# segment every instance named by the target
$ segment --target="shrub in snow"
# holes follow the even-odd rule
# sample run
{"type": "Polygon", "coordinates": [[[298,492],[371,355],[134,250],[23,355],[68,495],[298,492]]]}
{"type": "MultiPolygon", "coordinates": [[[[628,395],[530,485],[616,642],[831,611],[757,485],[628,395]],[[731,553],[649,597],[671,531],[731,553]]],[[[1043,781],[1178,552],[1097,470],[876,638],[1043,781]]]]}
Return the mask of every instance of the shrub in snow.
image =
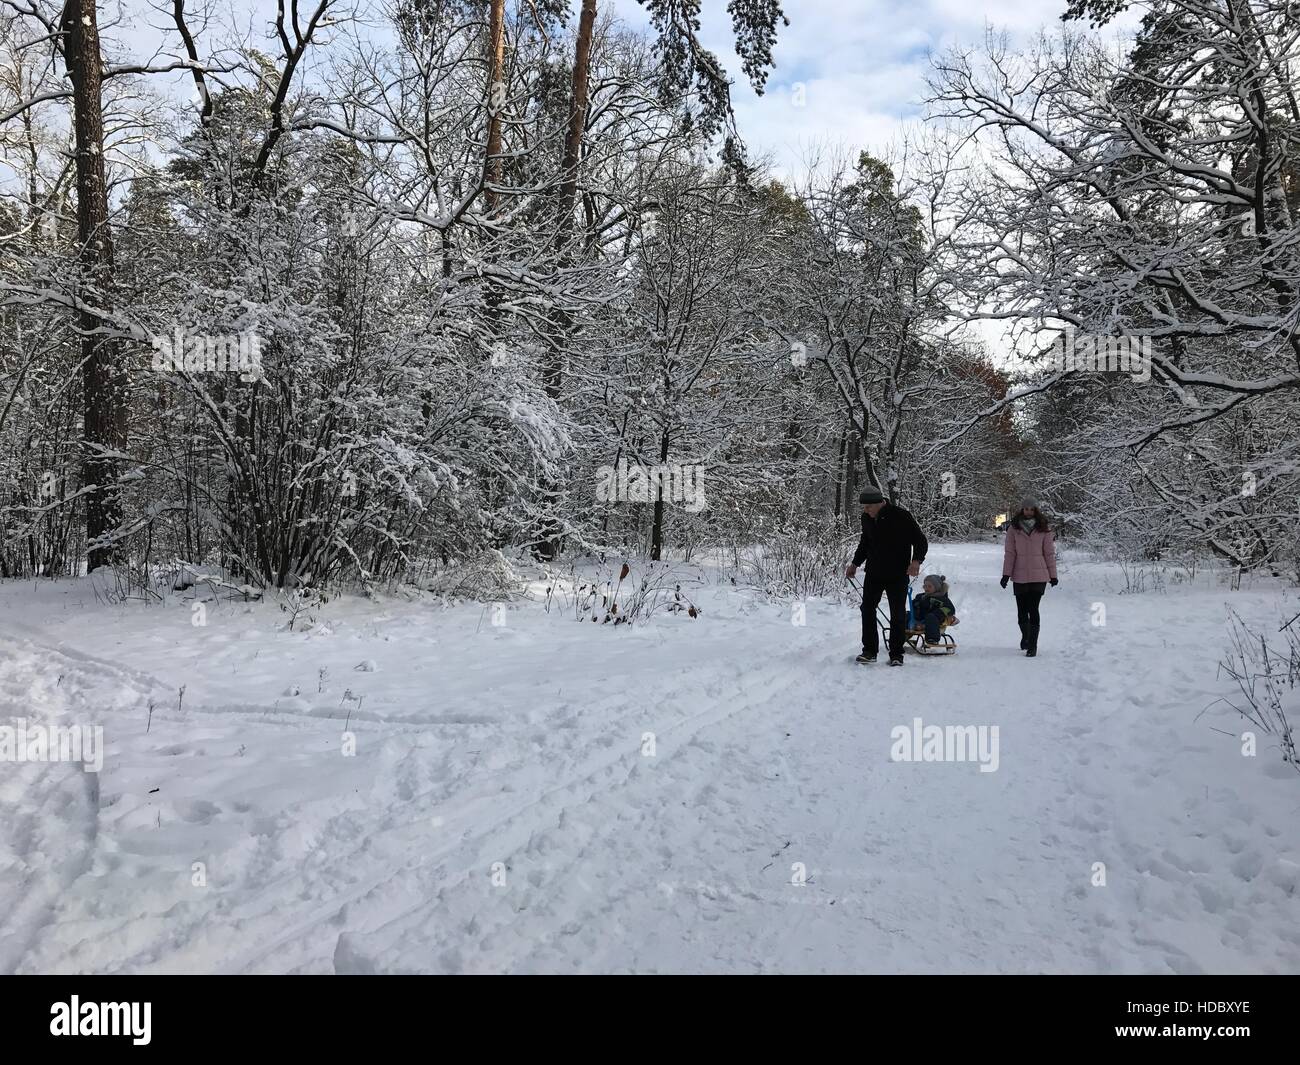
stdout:
{"type": "Polygon", "coordinates": [[[509,562],[497,549],[486,549],[467,562],[450,567],[432,578],[427,586],[429,591],[446,598],[486,601],[501,601],[513,599],[521,594],[522,582],[514,573],[509,562]]]}
{"type": "Polygon", "coordinates": [[[1300,617],[1294,617],[1282,627],[1284,646],[1271,645],[1265,636],[1253,632],[1234,611],[1231,626],[1229,655],[1220,664],[1220,668],[1235,680],[1242,694],[1244,705],[1229,702],[1237,711],[1259,730],[1276,738],[1284,760],[1300,772],[1300,757],[1291,718],[1300,708],[1300,617]]]}
{"type": "Polygon", "coordinates": [[[121,605],[131,601],[137,601],[148,604],[162,602],[163,597],[153,585],[148,566],[132,561],[126,561],[118,565],[99,567],[90,577],[91,586],[97,601],[117,605],[121,605]]]}
{"type": "Polygon", "coordinates": [[[736,562],[746,581],[773,598],[805,600],[814,597],[839,595],[849,588],[843,577],[844,565],[852,556],[857,539],[845,537],[841,528],[823,527],[814,529],[779,529],[760,546],[734,548],[736,562]]]}
{"type": "MultiPolygon", "coordinates": [[[[574,609],[576,619],[618,625],[646,621],[657,612],[684,613],[693,619],[702,613],[683,591],[670,566],[650,562],[646,571],[639,579],[628,580],[632,569],[626,562],[622,565],[616,578],[612,575],[605,580],[575,581],[574,609]]],[[[552,590],[548,588],[548,606],[552,590]]]]}
{"type": "Polygon", "coordinates": [[[316,623],[312,611],[323,605],[320,597],[311,587],[300,591],[296,590],[283,597],[279,605],[282,612],[289,616],[285,628],[292,633],[297,625],[308,629],[316,623]]]}

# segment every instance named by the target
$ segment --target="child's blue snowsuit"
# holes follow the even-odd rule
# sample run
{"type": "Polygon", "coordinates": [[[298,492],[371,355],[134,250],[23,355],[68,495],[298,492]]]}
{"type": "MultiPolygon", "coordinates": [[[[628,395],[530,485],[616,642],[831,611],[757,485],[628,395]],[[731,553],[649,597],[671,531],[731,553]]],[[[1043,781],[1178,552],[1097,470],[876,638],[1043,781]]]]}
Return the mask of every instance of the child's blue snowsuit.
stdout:
{"type": "Polygon", "coordinates": [[[932,643],[939,642],[942,622],[955,614],[955,607],[947,596],[924,593],[913,598],[912,606],[916,624],[924,626],[926,641],[932,643]]]}

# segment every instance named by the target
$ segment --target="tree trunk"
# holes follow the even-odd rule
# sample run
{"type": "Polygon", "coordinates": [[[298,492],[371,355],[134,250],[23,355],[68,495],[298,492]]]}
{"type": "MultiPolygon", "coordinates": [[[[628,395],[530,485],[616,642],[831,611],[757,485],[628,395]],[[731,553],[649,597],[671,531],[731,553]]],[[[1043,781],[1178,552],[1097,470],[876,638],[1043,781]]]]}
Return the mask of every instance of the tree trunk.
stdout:
{"type": "Polygon", "coordinates": [[[860,451],[860,435],[855,427],[849,434],[848,452],[846,461],[845,480],[844,513],[846,525],[853,526],[858,510],[858,458],[860,451]]]}
{"type": "Polygon", "coordinates": [[[661,478],[658,482],[659,488],[654,501],[651,549],[650,558],[654,561],[661,561],[662,553],[665,502],[664,497],[664,488],[662,482],[662,474],[666,470],[670,438],[667,428],[661,433],[661,443],[659,461],[661,478]]]}
{"type": "MultiPolygon", "coordinates": [[[[570,116],[564,143],[556,246],[562,257],[566,255],[572,235],[582,141],[588,105],[588,87],[592,41],[597,9],[596,0],[583,0],[579,22],[572,79],[570,116]]],[[[545,369],[544,384],[551,398],[559,398],[562,375],[562,341],[569,331],[568,315],[560,314],[556,342],[551,348],[549,364],[545,369]]]]}
{"type": "Polygon", "coordinates": [[[502,166],[502,130],[501,113],[505,103],[504,37],[505,0],[491,0],[489,31],[489,63],[488,96],[489,121],[484,168],[486,189],[485,200],[489,214],[495,208],[497,201],[495,187],[500,185],[502,166]]]}
{"type": "MultiPolygon", "coordinates": [[[[94,0],[68,0],[64,12],[64,53],[73,88],[79,254],[82,276],[82,298],[104,310],[112,306],[113,260],[105,170],[101,100],[102,63],[94,0]]],[[[91,490],[86,497],[86,527],[89,571],[121,558],[120,545],[98,543],[122,524],[122,507],[119,484],[120,464],[115,454],[126,450],[128,422],[127,382],[120,339],[94,335],[103,324],[95,314],[80,312],[84,417],[83,440],[84,451],[83,480],[91,490]]]]}
{"type": "MultiPolygon", "coordinates": [[[[578,171],[588,103],[588,82],[593,34],[597,10],[596,0],[583,0],[575,49],[569,122],[564,142],[555,247],[562,261],[568,258],[573,226],[573,215],[577,198],[578,171]]],[[[543,369],[543,386],[553,401],[560,398],[563,374],[563,355],[566,340],[573,329],[571,318],[563,308],[557,308],[550,314],[548,351],[543,369]]],[[[538,533],[535,554],[545,560],[553,559],[559,552],[559,528],[554,519],[544,519],[538,533]]],[[[541,495],[554,502],[560,499],[560,486],[548,477],[541,486],[541,495]]]]}
{"type": "Polygon", "coordinates": [[[572,77],[571,108],[563,155],[563,183],[561,189],[561,225],[567,230],[572,226],[572,214],[576,201],[578,169],[588,101],[588,85],[591,47],[596,13],[596,0],[583,0],[575,49],[575,59],[572,77]]]}
{"type": "Polygon", "coordinates": [[[848,430],[841,432],[840,436],[835,478],[834,513],[834,518],[837,523],[840,519],[843,505],[847,510],[847,500],[845,496],[847,481],[846,459],[848,447],[848,430]]]}

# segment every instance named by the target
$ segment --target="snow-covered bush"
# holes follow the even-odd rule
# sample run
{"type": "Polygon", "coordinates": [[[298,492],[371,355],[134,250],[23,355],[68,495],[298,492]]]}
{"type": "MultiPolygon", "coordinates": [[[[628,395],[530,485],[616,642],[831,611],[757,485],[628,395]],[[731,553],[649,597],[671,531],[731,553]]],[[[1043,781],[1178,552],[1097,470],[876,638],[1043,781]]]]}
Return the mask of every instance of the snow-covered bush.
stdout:
{"type": "Polygon", "coordinates": [[[1228,701],[1244,718],[1264,733],[1275,738],[1283,760],[1300,772],[1300,757],[1293,720],[1300,715],[1300,613],[1281,626],[1281,643],[1253,630],[1234,611],[1230,628],[1230,649],[1219,667],[1238,684],[1241,694],[1241,704],[1228,701]]]}
{"type": "Polygon", "coordinates": [[[559,588],[561,599],[567,599],[576,620],[619,626],[646,622],[659,613],[682,613],[693,619],[700,616],[701,611],[682,587],[682,574],[678,567],[665,563],[651,561],[642,565],[639,576],[634,576],[631,564],[623,563],[616,573],[610,573],[602,577],[586,578],[572,572],[567,581],[554,581],[547,591],[547,610],[559,588]],[[564,590],[566,584],[571,592],[564,590]]]}
{"type": "Polygon", "coordinates": [[[832,525],[820,525],[810,528],[784,528],[769,536],[764,543],[740,549],[738,555],[740,578],[772,598],[801,600],[813,597],[837,597],[844,594],[847,584],[844,577],[844,568],[853,555],[857,538],[844,535],[843,528],[832,525]]]}
{"type": "Polygon", "coordinates": [[[450,566],[430,579],[426,589],[434,594],[449,599],[464,599],[485,602],[507,601],[521,596],[523,583],[502,553],[494,549],[485,549],[469,561],[450,566]]]}

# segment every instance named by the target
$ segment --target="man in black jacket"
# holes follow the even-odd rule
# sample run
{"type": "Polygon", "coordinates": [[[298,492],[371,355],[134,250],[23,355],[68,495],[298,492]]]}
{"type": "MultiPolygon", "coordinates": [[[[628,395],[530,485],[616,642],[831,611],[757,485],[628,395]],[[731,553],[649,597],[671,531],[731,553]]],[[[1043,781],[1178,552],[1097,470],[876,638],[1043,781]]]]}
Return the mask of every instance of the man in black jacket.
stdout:
{"type": "Polygon", "coordinates": [[[862,614],[863,630],[863,651],[856,661],[866,663],[876,661],[879,641],[875,613],[883,592],[888,597],[890,620],[889,647],[890,665],[902,665],[906,630],[908,577],[918,575],[928,549],[928,541],[907,509],[888,503],[878,489],[868,487],[859,494],[863,509],[861,539],[845,575],[852,578],[864,561],[862,614]]]}

